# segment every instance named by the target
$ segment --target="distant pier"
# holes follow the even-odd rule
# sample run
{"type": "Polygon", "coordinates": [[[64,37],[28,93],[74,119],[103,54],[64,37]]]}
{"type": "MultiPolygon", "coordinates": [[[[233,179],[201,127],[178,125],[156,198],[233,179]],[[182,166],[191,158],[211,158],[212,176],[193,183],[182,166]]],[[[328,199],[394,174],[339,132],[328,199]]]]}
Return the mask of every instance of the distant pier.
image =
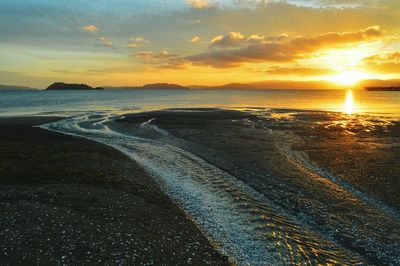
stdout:
{"type": "Polygon", "coordinates": [[[368,91],[400,91],[400,86],[392,86],[388,87],[365,87],[365,90],[368,91]]]}

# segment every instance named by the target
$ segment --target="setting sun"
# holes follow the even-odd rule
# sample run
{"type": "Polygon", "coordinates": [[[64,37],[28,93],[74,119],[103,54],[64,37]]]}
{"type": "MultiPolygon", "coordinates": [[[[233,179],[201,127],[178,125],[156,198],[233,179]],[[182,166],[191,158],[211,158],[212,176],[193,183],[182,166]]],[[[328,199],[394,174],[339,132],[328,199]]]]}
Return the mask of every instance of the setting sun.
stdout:
{"type": "Polygon", "coordinates": [[[353,70],[349,70],[351,71],[345,71],[338,74],[330,78],[331,81],[341,85],[349,86],[354,85],[363,79],[368,78],[368,75],[365,73],[361,71],[353,70]]]}

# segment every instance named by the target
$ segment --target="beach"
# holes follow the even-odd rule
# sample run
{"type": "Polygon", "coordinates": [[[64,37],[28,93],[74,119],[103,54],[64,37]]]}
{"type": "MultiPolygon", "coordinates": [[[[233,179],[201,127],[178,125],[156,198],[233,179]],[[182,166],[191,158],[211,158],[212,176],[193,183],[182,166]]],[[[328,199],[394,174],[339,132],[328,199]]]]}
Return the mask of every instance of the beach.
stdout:
{"type": "MultiPolygon", "coordinates": [[[[130,115],[109,124],[113,130],[155,140],[177,146],[194,154],[234,176],[264,195],[274,203],[283,208],[287,215],[293,215],[302,226],[315,233],[356,254],[362,258],[358,263],[373,264],[380,263],[395,264],[399,262],[399,240],[400,224],[398,218],[398,212],[400,207],[398,183],[399,169],[396,160],[400,155],[399,140],[399,122],[390,121],[385,118],[362,116],[351,116],[341,113],[293,110],[266,110],[250,109],[242,111],[233,111],[217,109],[182,109],[140,113],[130,115]]],[[[289,241],[292,250],[301,249],[289,241]]]]}
{"type": "Polygon", "coordinates": [[[382,263],[394,266],[400,262],[400,233],[398,176],[400,172],[396,159],[400,155],[399,138],[400,121],[383,116],[351,115],[345,113],[288,109],[242,108],[236,109],[203,108],[183,108],[119,114],[112,112],[88,112],[66,118],[50,117],[1,119],[4,158],[2,172],[3,222],[3,247],[11,250],[6,252],[5,261],[10,263],[37,260],[42,261],[74,263],[91,263],[97,260],[126,264],[131,263],[225,265],[231,263],[240,265],[291,264],[307,262],[311,264],[349,264],[374,265],[382,263]],[[27,250],[23,256],[17,256],[22,250],[27,250]]]}
{"type": "Polygon", "coordinates": [[[2,214],[0,220],[0,259],[3,265],[40,264],[69,264],[90,265],[97,264],[140,265],[188,265],[192,264],[215,265],[229,265],[228,260],[215,251],[213,247],[191,220],[189,216],[161,192],[159,187],[140,166],[113,148],[80,138],[52,132],[32,126],[60,120],[59,117],[0,118],[0,158],[0,209],[2,214]]]}

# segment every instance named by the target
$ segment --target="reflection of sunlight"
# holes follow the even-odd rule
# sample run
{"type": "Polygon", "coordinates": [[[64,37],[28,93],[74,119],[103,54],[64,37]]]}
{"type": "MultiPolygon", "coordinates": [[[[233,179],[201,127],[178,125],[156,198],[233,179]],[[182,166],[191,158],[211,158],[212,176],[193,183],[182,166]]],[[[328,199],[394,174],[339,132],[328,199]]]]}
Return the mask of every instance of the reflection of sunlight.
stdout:
{"type": "Polygon", "coordinates": [[[353,92],[350,90],[348,90],[346,94],[346,97],[344,107],[344,111],[348,114],[353,114],[355,111],[356,107],[354,101],[353,92]]]}

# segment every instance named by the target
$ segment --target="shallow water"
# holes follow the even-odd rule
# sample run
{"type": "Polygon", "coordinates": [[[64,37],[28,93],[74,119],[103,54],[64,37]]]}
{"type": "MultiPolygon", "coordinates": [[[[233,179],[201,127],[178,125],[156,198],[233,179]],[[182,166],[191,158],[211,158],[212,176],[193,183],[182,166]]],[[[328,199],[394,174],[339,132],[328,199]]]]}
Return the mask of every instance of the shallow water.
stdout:
{"type": "Polygon", "coordinates": [[[55,113],[59,115],[67,116],[78,112],[111,110],[115,111],[128,110],[151,110],[168,108],[199,107],[215,107],[228,108],[251,107],[319,110],[336,111],[355,114],[360,113],[369,113],[388,116],[400,117],[400,92],[371,92],[360,90],[351,91],[337,90],[217,90],[155,90],[151,91],[139,90],[107,90],[105,91],[68,91],[64,92],[52,91],[0,91],[0,116],[55,113]]]}

